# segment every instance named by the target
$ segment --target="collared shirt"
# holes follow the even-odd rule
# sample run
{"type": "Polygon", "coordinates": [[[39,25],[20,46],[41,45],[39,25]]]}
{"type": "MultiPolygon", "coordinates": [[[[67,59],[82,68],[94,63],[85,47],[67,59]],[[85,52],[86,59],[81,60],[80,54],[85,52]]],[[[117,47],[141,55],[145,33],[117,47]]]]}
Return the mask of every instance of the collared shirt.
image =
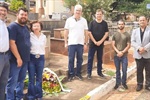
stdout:
{"type": "Polygon", "coordinates": [[[143,37],[146,27],[145,28],[143,32],[142,31],[140,27],[140,31],[141,41],[143,41],[143,37]]]}
{"type": "Polygon", "coordinates": [[[81,17],[80,18],[79,20],[76,20],[74,16],[71,17],[66,20],[65,28],[64,26],[64,28],[69,30],[68,39],[68,45],[74,45],[79,44],[84,45],[84,39],[85,37],[84,36],[85,30],[88,30],[87,22],[85,18],[81,17]]]}
{"type": "Polygon", "coordinates": [[[41,34],[38,38],[32,31],[30,34],[31,50],[30,53],[36,55],[37,54],[44,55],[45,53],[46,40],[46,36],[42,33],[41,34]]]}
{"type": "Polygon", "coordinates": [[[9,47],[9,37],[7,27],[4,21],[0,20],[0,52],[4,52],[8,51],[9,47]]]}

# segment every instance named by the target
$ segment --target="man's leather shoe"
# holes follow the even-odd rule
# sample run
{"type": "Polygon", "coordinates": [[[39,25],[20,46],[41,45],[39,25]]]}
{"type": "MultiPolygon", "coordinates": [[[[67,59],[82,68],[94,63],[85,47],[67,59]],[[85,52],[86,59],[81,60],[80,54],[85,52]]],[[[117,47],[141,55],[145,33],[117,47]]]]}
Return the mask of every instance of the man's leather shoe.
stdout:
{"type": "Polygon", "coordinates": [[[146,86],[145,89],[149,91],[150,91],[150,87],[148,86],[146,86]]]}
{"type": "Polygon", "coordinates": [[[136,91],[139,91],[143,89],[143,86],[141,85],[137,85],[136,91]]]}
{"type": "Polygon", "coordinates": [[[102,73],[97,75],[101,76],[99,77],[105,77],[102,73]]]}
{"type": "Polygon", "coordinates": [[[114,88],[116,90],[119,86],[117,83],[114,88]]]}

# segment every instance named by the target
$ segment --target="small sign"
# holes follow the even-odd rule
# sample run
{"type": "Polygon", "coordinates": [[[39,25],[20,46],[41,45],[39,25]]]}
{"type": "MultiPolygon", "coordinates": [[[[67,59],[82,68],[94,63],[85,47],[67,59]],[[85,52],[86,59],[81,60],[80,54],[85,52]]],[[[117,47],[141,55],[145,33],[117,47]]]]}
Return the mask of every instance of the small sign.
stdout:
{"type": "Polygon", "coordinates": [[[59,13],[52,13],[52,19],[59,20],[61,20],[61,14],[59,13]]]}
{"type": "Polygon", "coordinates": [[[34,1],[30,1],[30,7],[33,6],[37,5],[36,4],[36,2],[34,1]]]}
{"type": "Polygon", "coordinates": [[[149,9],[150,9],[150,4],[147,4],[146,8],[149,9]]]}

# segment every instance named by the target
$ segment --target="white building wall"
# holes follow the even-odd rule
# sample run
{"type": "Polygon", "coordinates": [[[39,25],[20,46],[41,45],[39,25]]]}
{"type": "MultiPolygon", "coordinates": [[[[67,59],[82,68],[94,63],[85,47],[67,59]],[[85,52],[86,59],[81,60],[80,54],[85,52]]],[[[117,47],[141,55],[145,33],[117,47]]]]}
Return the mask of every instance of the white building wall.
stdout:
{"type": "MultiPolygon", "coordinates": [[[[63,2],[62,0],[43,0],[43,6],[45,11],[45,15],[51,15],[53,12],[58,13],[65,12],[68,10],[66,9],[68,8],[64,7],[63,2]]],[[[36,0],[36,13],[38,13],[38,10],[40,6],[40,0],[36,0]]]]}

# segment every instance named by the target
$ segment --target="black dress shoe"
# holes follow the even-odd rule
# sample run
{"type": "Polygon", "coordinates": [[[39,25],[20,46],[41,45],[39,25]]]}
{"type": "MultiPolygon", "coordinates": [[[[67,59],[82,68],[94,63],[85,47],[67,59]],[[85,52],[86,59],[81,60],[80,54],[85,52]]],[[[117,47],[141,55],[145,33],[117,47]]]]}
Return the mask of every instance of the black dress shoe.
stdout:
{"type": "Polygon", "coordinates": [[[99,77],[105,77],[102,73],[97,75],[101,76],[99,77]]]}
{"type": "Polygon", "coordinates": [[[123,84],[124,89],[128,89],[128,86],[125,84],[123,84]]]}
{"type": "Polygon", "coordinates": [[[149,91],[150,91],[150,87],[148,86],[146,86],[145,89],[149,91]]]}
{"type": "Polygon", "coordinates": [[[136,91],[139,91],[143,89],[143,86],[142,85],[138,85],[136,89],[136,91]]]}
{"type": "Polygon", "coordinates": [[[116,90],[119,86],[117,83],[114,88],[116,90]]]}
{"type": "Polygon", "coordinates": [[[88,73],[87,77],[90,81],[91,78],[91,75],[89,74],[88,73]]]}
{"type": "Polygon", "coordinates": [[[68,79],[69,82],[73,80],[74,80],[75,77],[74,76],[70,76],[68,79]]]}

